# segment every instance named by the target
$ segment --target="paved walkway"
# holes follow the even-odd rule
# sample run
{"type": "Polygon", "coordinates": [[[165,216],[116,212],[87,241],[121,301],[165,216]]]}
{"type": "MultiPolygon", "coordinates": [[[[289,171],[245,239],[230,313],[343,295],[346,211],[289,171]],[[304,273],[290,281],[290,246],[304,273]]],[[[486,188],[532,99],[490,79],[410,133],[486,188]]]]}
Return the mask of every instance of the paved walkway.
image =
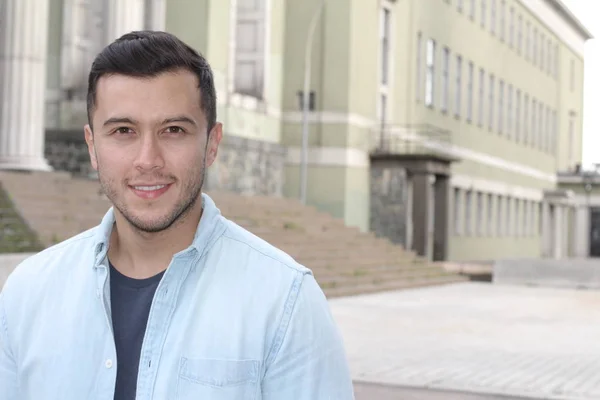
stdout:
{"type": "Polygon", "coordinates": [[[466,283],[453,285],[330,300],[333,313],[343,333],[354,378],[359,381],[418,388],[429,388],[542,399],[600,399],[600,292],[502,286],[479,283],[466,283]]]}
{"type": "Polygon", "coordinates": [[[354,388],[356,400],[528,400],[528,399],[495,395],[467,393],[463,392],[435,390],[431,389],[426,389],[408,388],[377,384],[359,382],[355,382],[354,388]]]}

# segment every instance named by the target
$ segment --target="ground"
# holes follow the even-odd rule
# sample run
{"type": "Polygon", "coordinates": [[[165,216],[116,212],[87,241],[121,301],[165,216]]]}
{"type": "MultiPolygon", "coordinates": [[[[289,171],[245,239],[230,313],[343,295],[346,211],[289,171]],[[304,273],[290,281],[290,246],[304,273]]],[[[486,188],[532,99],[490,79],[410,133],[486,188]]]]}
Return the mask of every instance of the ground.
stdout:
{"type": "MultiPolygon", "coordinates": [[[[459,284],[336,299],[330,300],[332,309],[344,337],[353,378],[357,381],[409,388],[424,388],[480,394],[512,396],[516,398],[559,399],[600,399],[600,292],[495,285],[482,283],[459,284]]],[[[387,390],[393,392],[392,388],[357,386],[357,399],[386,398],[375,393],[387,390]]],[[[416,396],[423,399],[454,399],[453,394],[431,392],[426,396],[416,396]]],[[[397,389],[400,394],[388,398],[411,398],[397,389]]],[[[485,396],[474,399],[493,399],[485,396]]]]}

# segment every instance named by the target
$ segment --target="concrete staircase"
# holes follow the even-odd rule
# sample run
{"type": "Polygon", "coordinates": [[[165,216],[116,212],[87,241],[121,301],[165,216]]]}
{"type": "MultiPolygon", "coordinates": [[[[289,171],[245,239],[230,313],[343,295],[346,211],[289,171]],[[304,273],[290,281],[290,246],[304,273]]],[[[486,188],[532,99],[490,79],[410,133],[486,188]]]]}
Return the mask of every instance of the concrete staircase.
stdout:
{"type": "MultiPolygon", "coordinates": [[[[389,241],[344,225],[342,221],[291,199],[260,196],[246,196],[225,192],[209,192],[224,215],[255,234],[285,251],[314,272],[316,278],[328,297],[346,296],[355,294],[459,282],[468,279],[446,271],[441,267],[427,262],[389,241]]],[[[110,205],[96,181],[72,178],[66,173],[26,173],[0,172],[0,183],[6,190],[19,213],[38,236],[43,245],[48,246],[74,235],[97,224],[110,205]]]]}

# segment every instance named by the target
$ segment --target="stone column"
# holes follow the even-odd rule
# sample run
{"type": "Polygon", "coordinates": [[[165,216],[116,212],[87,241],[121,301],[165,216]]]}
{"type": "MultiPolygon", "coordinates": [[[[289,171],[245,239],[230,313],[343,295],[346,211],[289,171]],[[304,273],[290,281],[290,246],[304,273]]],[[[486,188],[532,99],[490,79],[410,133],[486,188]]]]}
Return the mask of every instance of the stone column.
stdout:
{"type": "Polygon", "coordinates": [[[433,261],[443,261],[447,259],[448,253],[448,234],[450,207],[450,180],[448,176],[437,176],[435,184],[435,214],[433,261]]]}
{"type": "Polygon", "coordinates": [[[574,230],[574,238],[573,242],[574,250],[574,256],[578,258],[584,258],[589,257],[590,220],[590,210],[587,205],[579,205],[576,210],[574,230]]]}
{"type": "Polygon", "coordinates": [[[406,232],[405,249],[409,250],[413,248],[413,241],[414,233],[413,228],[414,224],[413,217],[413,175],[408,175],[406,181],[406,203],[405,214],[406,228],[406,232]]]}
{"type": "Polygon", "coordinates": [[[51,169],[44,157],[45,137],[44,133],[48,18],[49,5],[48,0],[1,0],[0,5],[0,169],[25,170],[47,170],[51,169]]]}
{"type": "Polygon", "coordinates": [[[166,19],[166,0],[146,0],[145,5],[145,28],[150,30],[161,31],[165,31],[166,19]]]}
{"type": "Polygon", "coordinates": [[[552,230],[553,239],[552,254],[553,258],[558,259],[562,258],[563,254],[563,223],[564,217],[563,206],[557,203],[554,207],[554,214],[552,230]]]}
{"type": "Polygon", "coordinates": [[[144,30],[145,0],[107,0],[107,23],[106,38],[107,44],[112,42],[124,34],[136,30],[144,30]]]}
{"type": "Polygon", "coordinates": [[[430,239],[430,227],[432,223],[433,213],[432,214],[433,187],[431,183],[431,174],[425,173],[418,173],[413,175],[413,248],[419,255],[427,258],[431,258],[432,242],[430,239]]]}
{"type": "Polygon", "coordinates": [[[542,231],[541,235],[542,253],[542,257],[550,257],[552,253],[552,236],[551,232],[552,230],[550,210],[550,204],[545,201],[542,202],[541,213],[540,218],[542,219],[541,221],[542,231]]]}

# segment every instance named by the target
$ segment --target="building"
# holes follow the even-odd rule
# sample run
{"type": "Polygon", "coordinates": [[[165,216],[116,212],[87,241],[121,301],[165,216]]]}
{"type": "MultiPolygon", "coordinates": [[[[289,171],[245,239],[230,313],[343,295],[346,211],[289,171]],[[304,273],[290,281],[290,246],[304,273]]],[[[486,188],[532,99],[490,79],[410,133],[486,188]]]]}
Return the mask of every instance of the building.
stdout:
{"type": "Polygon", "coordinates": [[[295,1],[271,0],[4,0],[5,23],[0,24],[0,168],[33,170],[62,169],[85,175],[90,174],[81,126],[86,122],[85,99],[87,71],[95,54],[105,45],[128,30],[161,28],[177,35],[204,54],[213,66],[218,94],[218,118],[224,123],[226,134],[218,163],[211,170],[206,185],[240,192],[298,197],[301,185],[302,102],[308,32],[312,22],[316,23],[310,63],[307,202],[344,220],[349,225],[374,231],[434,259],[482,261],[506,257],[567,256],[574,252],[564,232],[565,226],[576,222],[572,192],[560,187],[556,172],[572,170],[581,158],[584,42],[592,36],[559,0],[311,0],[295,1]]]}

